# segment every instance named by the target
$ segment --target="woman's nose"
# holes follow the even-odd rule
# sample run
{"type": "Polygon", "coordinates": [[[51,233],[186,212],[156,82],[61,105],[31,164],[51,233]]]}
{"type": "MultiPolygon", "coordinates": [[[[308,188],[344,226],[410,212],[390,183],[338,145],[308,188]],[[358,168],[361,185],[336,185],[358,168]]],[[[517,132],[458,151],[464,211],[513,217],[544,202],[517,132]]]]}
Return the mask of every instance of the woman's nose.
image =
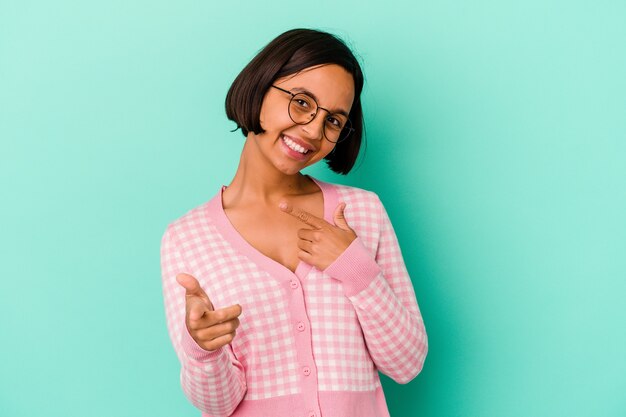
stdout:
{"type": "Polygon", "coordinates": [[[324,133],[324,124],[325,120],[323,112],[319,111],[309,123],[302,125],[302,130],[306,133],[309,138],[316,140],[322,140],[324,133]]]}

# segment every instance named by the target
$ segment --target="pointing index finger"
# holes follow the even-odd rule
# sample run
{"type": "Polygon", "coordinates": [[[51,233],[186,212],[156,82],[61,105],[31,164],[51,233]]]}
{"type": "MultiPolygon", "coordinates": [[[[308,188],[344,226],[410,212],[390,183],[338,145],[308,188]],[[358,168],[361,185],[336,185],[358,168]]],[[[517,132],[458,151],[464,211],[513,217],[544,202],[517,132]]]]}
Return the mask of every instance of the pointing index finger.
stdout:
{"type": "Polygon", "coordinates": [[[283,211],[297,218],[304,223],[319,229],[323,227],[326,221],[304,210],[294,207],[290,204],[286,202],[281,202],[278,207],[283,211]]]}

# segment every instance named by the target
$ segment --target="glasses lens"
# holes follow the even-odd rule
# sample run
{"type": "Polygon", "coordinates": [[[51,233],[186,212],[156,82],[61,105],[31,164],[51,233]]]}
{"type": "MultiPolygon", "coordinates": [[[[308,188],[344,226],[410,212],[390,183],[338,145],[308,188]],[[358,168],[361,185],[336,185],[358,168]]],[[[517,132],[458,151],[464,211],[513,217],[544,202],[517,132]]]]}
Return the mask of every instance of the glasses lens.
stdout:
{"type": "Polygon", "coordinates": [[[293,96],[289,104],[289,114],[292,119],[295,123],[302,124],[306,124],[313,120],[317,112],[317,104],[312,98],[307,95],[303,94],[297,94],[293,96]]]}
{"type": "Polygon", "coordinates": [[[344,140],[349,136],[353,129],[352,128],[349,119],[342,115],[329,115],[324,124],[324,133],[327,140],[334,143],[340,142],[344,140]]]}

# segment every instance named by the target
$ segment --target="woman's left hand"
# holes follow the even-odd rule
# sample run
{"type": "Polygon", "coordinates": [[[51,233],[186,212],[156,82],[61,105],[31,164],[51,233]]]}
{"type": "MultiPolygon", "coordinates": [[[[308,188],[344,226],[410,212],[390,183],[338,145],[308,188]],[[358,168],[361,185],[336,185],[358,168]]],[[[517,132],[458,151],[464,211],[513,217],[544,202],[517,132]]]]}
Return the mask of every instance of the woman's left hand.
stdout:
{"type": "Polygon", "coordinates": [[[345,219],[344,215],[345,203],[340,203],[335,210],[334,215],[334,225],[301,209],[292,206],[286,202],[282,202],[279,206],[281,210],[297,218],[304,223],[312,227],[314,229],[306,228],[298,229],[298,246],[300,250],[298,256],[303,261],[314,266],[320,270],[324,270],[334,262],[348,247],[357,236],[353,229],[350,228],[345,219]]]}

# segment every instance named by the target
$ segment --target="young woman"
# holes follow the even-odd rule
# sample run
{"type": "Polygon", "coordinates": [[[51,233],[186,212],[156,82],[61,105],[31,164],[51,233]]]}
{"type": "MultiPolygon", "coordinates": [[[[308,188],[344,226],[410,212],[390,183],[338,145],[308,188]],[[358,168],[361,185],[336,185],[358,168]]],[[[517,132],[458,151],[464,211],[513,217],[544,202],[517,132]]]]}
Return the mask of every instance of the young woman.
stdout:
{"type": "Polygon", "coordinates": [[[226,97],[226,115],[240,127],[246,139],[235,176],[215,197],[170,224],[163,237],[161,251],[165,307],[170,336],[181,363],[181,383],[187,398],[207,417],[389,417],[378,374],[379,370],[400,383],[407,383],[421,371],[427,350],[427,338],[417,302],[395,235],[383,205],[374,193],[356,188],[326,183],[300,173],[302,169],[324,159],[335,172],[347,174],[355,163],[361,143],[363,124],[360,96],[363,84],[361,67],[348,47],[333,35],[315,30],[295,29],[282,34],[265,47],[236,78],[226,97]]]}

